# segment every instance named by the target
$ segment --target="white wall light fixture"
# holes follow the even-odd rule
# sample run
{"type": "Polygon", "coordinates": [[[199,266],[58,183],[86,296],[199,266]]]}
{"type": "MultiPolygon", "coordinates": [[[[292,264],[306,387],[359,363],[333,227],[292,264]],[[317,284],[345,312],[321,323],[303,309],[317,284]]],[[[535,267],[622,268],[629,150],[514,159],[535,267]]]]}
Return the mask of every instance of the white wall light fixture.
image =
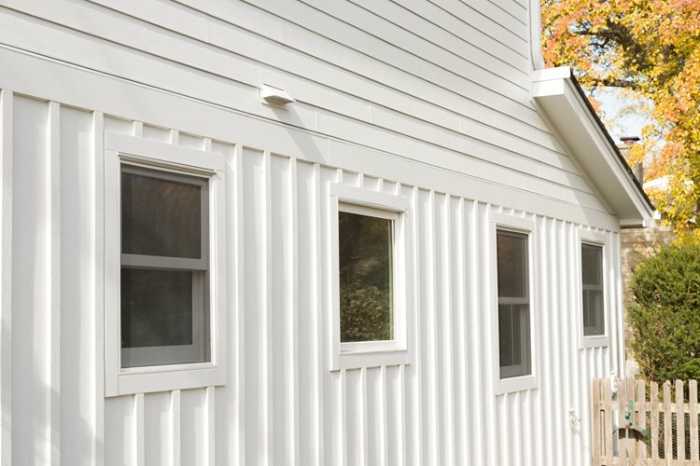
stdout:
{"type": "Polygon", "coordinates": [[[295,100],[289,93],[282,89],[278,88],[265,84],[260,87],[260,96],[262,101],[268,104],[276,106],[284,106],[287,104],[295,102],[295,100]]]}

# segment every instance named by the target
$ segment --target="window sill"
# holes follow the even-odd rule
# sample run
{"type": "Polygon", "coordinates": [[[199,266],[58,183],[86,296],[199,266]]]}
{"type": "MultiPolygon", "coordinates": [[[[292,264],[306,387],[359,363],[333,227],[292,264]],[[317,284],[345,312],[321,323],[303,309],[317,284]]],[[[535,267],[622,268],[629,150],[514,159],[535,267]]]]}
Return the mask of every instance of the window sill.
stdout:
{"type": "Polygon", "coordinates": [[[603,347],[608,347],[610,343],[609,341],[609,337],[605,335],[601,335],[597,336],[583,336],[580,341],[579,348],[581,350],[590,348],[603,347]]]}
{"type": "Polygon", "coordinates": [[[117,375],[115,380],[106,387],[106,397],[120,396],[133,394],[166,391],[181,389],[204,388],[202,387],[225,385],[225,374],[220,366],[210,363],[193,364],[154,366],[127,368],[121,369],[117,375]]]}
{"type": "Polygon", "coordinates": [[[537,377],[534,375],[530,375],[526,376],[514,377],[496,380],[496,394],[500,395],[513,392],[536,389],[538,386],[537,377]]]}
{"type": "Polygon", "coordinates": [[[330,370],[333,371],[390,365],[410,364],[412,361],[412,356],[408,350],[395,342],[358,342],[356,343],[344,343],[340,345],[340,350],[339,354],[335,354],[332,360],[330,370]]]}

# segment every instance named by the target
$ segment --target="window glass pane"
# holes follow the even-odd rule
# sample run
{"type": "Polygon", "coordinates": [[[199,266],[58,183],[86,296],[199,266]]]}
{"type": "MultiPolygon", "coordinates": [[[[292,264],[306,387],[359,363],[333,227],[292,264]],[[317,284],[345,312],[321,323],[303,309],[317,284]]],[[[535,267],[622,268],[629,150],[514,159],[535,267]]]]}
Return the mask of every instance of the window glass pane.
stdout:
{"type": "Polygon", "coordinates": [[[584,335],[604,335],[604,297],[602,289],[583,289],[583,309],[584,331],[584,335]]]}
{"type": "Polygon", "coordinates": [[[602,247],[588,244],[582,244],[582,265],[583,283],[587,285],[602,285],[602,247]]]}
{"type": "Polygon", "coordinates": [[[392,309],[393,305],[392,274],[392,260],[393,224],[392,220],[339,211],[339,267],[341,331],[341,342],[392,340],[393,334],[392,309]]]}
{"type": "Polygon", "coordinates": [[[497,231],[497,261],[498,283],[498,292],[500,297],[527,297],[528,293],[528,288],[527,284],[528,278],[527,262],[528,254],[528,238],[526,234],[504,231],[497,231]]]}
{"type": "Polygon", "coordinates": [[[603,248],[599,246],[587,244],[582,244],[582,287],[583,291],[582,302],[583,311],[584,335],[588,336],[595,335],[604,335],[605,331],[604,324],[604,303],[603,280],[603,248]]]}
{"type": "Polygon", "coordinates": [[[506,378],[527,375],[531,373],[530,330],[529,304],[499,304],[499,345],[500,367],[500,378],[506,378]]]}
{"type": "Polygon", "coordinates": [[[133,357],[123,362],[123,367],[131,367],[140,365],[186,363],[208,361],[209,336],[208,311],[204,297],[205,281],[203,272],[129,269],[123,268],[121,274],[121,343],[123,349],[132,349],[143,348],[143,352],[130,351],[133,357]]]}
{"type": "Polygon", "coordinates": [[[524,376],[531,374],[531,350],[530,331],[528,267],[528,234],[498,230],[497,235],[497,270],[499,305],[498,309],[500,378],[524,376]]]}
{"type": "Polygon", "coordinates": [[[199,178],[182,175],[176,175],[142,168],[122,167],[121,183],[122,253],[193,258],[200,258],[202,250],[202,183],[199,178]]]}

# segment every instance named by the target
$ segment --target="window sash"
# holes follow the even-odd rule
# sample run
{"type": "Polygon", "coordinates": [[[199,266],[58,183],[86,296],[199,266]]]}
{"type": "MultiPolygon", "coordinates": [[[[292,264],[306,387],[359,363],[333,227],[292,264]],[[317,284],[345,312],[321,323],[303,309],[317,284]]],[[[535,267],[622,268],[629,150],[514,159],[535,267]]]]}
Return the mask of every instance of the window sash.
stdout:
{"type": "Polygon", "coordinates": [[[604,263],[605,257],[603,245],[599,244],[590,243],[583,241],[581,244],[581,318],[583,337],[601,337],[606,335],[606,325],[605,318],[606,313],[604,263]],[[584,253],[584,248],[596,248],[599,253],[599,260],[596,261],[598,266],[597,275],[599,279],[599,283],[586,283],[584,280],[584,272],[586,265],[583,258],[586,257],[584,253]],[[600,309],[595,309],[593,299],[594,293],[590,292],[596,292],[600,293],[600,309]],[[597,325],[589,325],[592,318],[597,321],[597,325]]]}
{"type": "MultiPolygon", "coordinates": [[[[498,296],[498,349],[499,375],[500,379],[505,379],[532,375],[532,346],[530,304],[530,271],[529,256],[530,252],[529,235],[521,232],[498,228],[496,232],[496,241],[499,235],[503,235],[515,238],[526,243],[521,256],[515,259],[522,262],[521,266],[523,273],[520,278],[523,288],[523,296],[502,296],[498,280],[498,273],[496,273],[498,296]],[[506,329],[501,327],[501,323],[504,318],[504,311],[511,314],[507,316],[513,324],[514,319],[518,324],[519,342],[518,348],[511,347],[511,355],[519,355],[520,362],[516,364],[502,364],[501,359],[505,344],[504,338],[510,338],[509,344],[515,343],[511,335],[503,335],[506,329]],[[518,313],[517,319],[514,318],[513,313],[518,313]],[[508,306],[508,310],[502,310],[504,306],[508,306]]],[[[498,266],[498,250],[496,246],[496,269],[498,266]]]]}
{"type": "MultiPolygon", "coordinates": [[[[199,186],[201,189],[200,196],[201,208],[200,234],[201,242],[200,259],[183,257],[178,259],[200,260],[208,264],[210,243],[209,232],[209,201],[210,197],[209,186],[210,180],[208,176],[179,172],[172,169],[157,167],[159,166],[149,166],[126,160],[121,160],[120,167],[121,173],[133,174],[152,178],[199,186]]],[[[164,257],[169,256],[159,256],[135,254],[126,254],[122,252],[122,264],[125,256],[164,257]]],[[[120,189],[120,203],[122,194],[120,189]]],[[[192,270],[201,270],[199,267],[192,270]]],[[[120,218],[120,229],[122,224],[120,218]]]]}
{"type": "Polygon", "coordinates": [[[169,345],[134,347],[121,347],[122,368],[126,369],[143,367],[179,364],[200,363],[205,359],[208,341],[203,337],[203,330],[207,323],[205,317],[205,310],[208,305],[207,293],[208,281],[205,273],[193,273],[192,282],[192,343],[188,345],[169,345]]]}
{"type": "MultiPolygon", "coordinates": [[[[341,327],[343,319],[342,308],[339,308],[339,329],[341,351],[349,351],[359,348],[372,348],[378,345],[385,344],[391,344],[397,340],[397,324],[396,315],[398,303],[397,298],[398,281],[397,258],[399,253],[397,237],[397,223],[400,217],[401,213],[390,210],[377,208],[345,202],[338,202],[338,217],[336,221],[339,225],[340,213],[348,213],[362,216],[378,218],[388,220],[390,233],[389,237],[390,265],[390,298],[391,302],[390,315],[391,338],[383,340],[343,341],[341,327]]],[[[337,292],[342,293],[340,285],[337,292]]],[[[339,268],[338,272],[340,272],[340,263],[339,268]]]]}

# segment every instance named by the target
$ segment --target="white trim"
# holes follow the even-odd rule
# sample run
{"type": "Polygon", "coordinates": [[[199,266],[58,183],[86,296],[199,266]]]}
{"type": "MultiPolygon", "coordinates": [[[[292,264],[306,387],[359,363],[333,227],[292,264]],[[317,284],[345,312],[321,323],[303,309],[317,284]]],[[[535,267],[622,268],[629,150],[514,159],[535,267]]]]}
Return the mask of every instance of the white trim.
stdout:
{"type": "Polygon", "coordinates": [[[224,384],[226,379],[226,300],[225,254],[226,240],[225,159],[211,152],[200,151],[146,140],[136,137],[108,133],[105,137],[105,169],[101,189],[104,194],[105,294],[104,330],[105,334],[105,396],[111,396],[167,390],[204,387],[224,384]],[[120,170],[122,162],[133,164],[135,160],[152,168],[169,170],[188,175],[209,176],[209,236],[210,240],[209,259],[211,362],[205,363],[121,368],[121,341],[120,276],[121,272],[120,209],[120,170]]]}
{"type": "Polygon", "coordinates": [[[413,363],[412,339],[412,300],[410,295],[412,271],[409,245],[411,232],[409,221],[410,201],[403,197],[335,183],[329,183],[328,212],[331,256],[330,260],[331,306],[329,335],[330,339],[330,370],[337,370],[413,363]],[[393,220],[394,229],[393,260],[393,340],[364,342],[341,343],[340,335],[339,241],[338,216],[339,211],[344,211],[393,220]]]}
{"type": "Polygon", "coordinates": [[[539,282],[539,275],[536,265],[537,252],[536,231],[536,223],[533,218],[495,212],[489,214],[489,235],[490,289],[490,296],[487,301],[491,303],[490,319],[493,345],[492,350],[493,357],[492,366],[495,391],[497,395],[518,391],[534,389],[538,387],[537,346],[537,331],[538,314],[537,307],[539,303],[536,286],[539,282]],[[528,234],[528,275],[530,326],[530,345],[531,373],[524,376],[501,378],[500,373],[500,362],[498,318],[498,300],[497,247],[496,240],[497,230],[505,230],[528,234]]]}
{"type": "Polygon", "coordinates": [[[610,290],[611,280],[609,275],[608,268],[611,263],[611,251],[608,238],[604,233],[586,229],[578,228],[576,232],[576,238],[577,252],[575,260],[575,267],[577,272],[575,289],[577,294],[576,316],[575,316],[579,349],[599,347],[608,347],[610,344],[610,311],[612,307],[610,290]],[[603,303],[604,331],[603,335],[592,335],[588,336],[584,335],[583,316],[582,252],[582,244],[589,244],[599,246],[603,249],[602,254],[602,268],[603,290],[604,296],[603,303]]]}
{"type": "Polygon", "coordinates": [[[596,117],[582,97],[569,67],[559,67],[538,70],[533,73],[533,81],[532,96],[540,105],[559,134],[573,151],[581,166],[614,211],[615,216],[621,219],[620,224],[635,226],[651,226],[654,222],[654,212],[642,192],[636,185],[634,178],[618,155],[616,147],[612,144],[605,129],[601,127],[596,117]]]}

